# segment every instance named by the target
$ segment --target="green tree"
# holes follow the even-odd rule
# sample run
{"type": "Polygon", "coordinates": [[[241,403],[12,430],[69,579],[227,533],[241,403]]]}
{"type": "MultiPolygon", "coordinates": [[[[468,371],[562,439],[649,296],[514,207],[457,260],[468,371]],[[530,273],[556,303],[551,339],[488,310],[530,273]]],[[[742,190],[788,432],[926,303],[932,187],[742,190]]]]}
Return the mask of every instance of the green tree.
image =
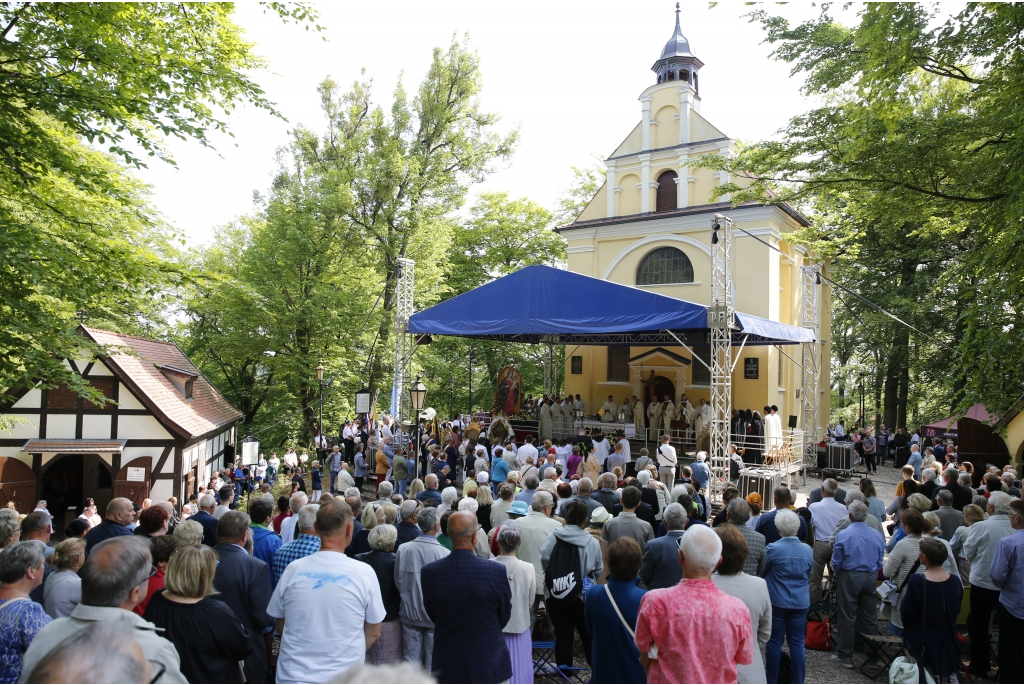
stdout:
{"type": "MultiPolygon", "coordinates": [[[[873,225],[874,237],[904,252],[903,266],[883,272],[916,298],[915,306],[941,316],[923,337],[910,332],[908,344],[926,361],[903,363],[903,353],[890,349],[889,364],[899,365],[897,377],[887,371],[886,384],[899,395],[912,396],[911,377],[941,379],[949,403],[959,413],[979,401],[999,411],[1022,394],[1024,347],[1020,344],[1021,316],[1017,303],[1024,292],[1024,262],[1016,258],[1024,241],[1024,192],[1024,114],[1017,104],[1024,98],[1024,63],[1022,56],[1024,5],[975,2],[948,16],[941,5],[906,3],[865,4],[851,27],[837,21],[826,4],[816,19],[794,25],[783,17],[757,10],[751,17],[762,25],[778,59],[789,62],[805,80],[804,93],[821,96],[824,104],[791,120],[779,139],[746,146],[735,159],[708,158],[707,164],[732,171],[744,181],[719,188],[738,202],[749,199],[790,201],[833,216],[826,229],[818,225],[799,236],[836,261],[837,277],[845,278],[840,246],[868,235],[863,227],[873,225]]],[[[901,293],[892,302],[900,307],[901,293]]]]}
{"type": "Polygon", "coordinates": [[[431,299],[433,291],[443,287],[444,259],[457,211],[463,206],[469,185],[484,179],[495,161],[508,158],[517,138],[516,132],[505,135],[496,132],[497,116],[483,111],[478,98],[482,83],[478,57],[465,42],[453,41],[447,49],[435,49],[427,74],[411,101],[401,83],[396,88],[390,113],[372,104],[369,83],[361,82],[344,94],[330,78],[321,85],[321,96],[329,130],[322,136],[304,135],[297,152],[302,164],[315,168],[319,176],[332,179],[333,199],[347,228],[347,244],[376,276],[367,276],[366,285],[380,287],[381,303],[372,322],[376,328],[376,341],[369,353],[367,385],[371,391],[386,384],[392,370],[391,352],[397,259],[415,258],[417,302],[431,299]]]}
{"type": "MultiPolygon", "coordinates": [[[[92,321],[124,330],[152,329],[158,296],[165,296],[185,275],[168,260],[169,234],[155,220],[144,188],[125,173],[122,164],[141,166],[146,157],[168,158],[162,143],[169,136],[206,143],[209,130],[226,131],[226,115],[241,102],[275,112],[250,74],[263,64],[230,18],[234,7],[228,3],[48,3],[16,2],[0,5],[0,247],[6,256],[0,270],[0,394],[19,384],[67,382],[87,395],[91,393],[58,360],[81,349],[83,340],[73,333],[76,312],[85,313],[92,321]],[[83,143],[105,148],[105,155],[83,143]]],[[[316,15],[303,4],[270,3],[267,8],[288,20],[311,24],[316,15]]]]}

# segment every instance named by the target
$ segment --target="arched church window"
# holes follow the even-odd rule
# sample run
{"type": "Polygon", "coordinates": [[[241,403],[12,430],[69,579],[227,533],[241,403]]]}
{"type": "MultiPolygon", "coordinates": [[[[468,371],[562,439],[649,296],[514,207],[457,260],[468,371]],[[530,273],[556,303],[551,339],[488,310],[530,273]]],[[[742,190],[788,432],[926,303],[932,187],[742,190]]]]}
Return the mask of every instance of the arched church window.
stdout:
{"type": "Polygon", "coordinates": [[[687,256],[679,249],[672,247],[661,247],[647,254],[641,261],[637,269],[636,278],[636,285],[640,286],[670,284],[689,283],[694,282],[694,276],[692,264],[687,256]]]}
{"type": "Polygon", "coordinates": [[[658,184],[655,211],[658,212],[669,211],[677,208],[677,203],[678,189],[676,181],[678,176],[675,171],[667,170],[660,174],[657,179],[658,184]]]}
{"type": "Polygon", "coordinates": [[[674,80],[675,74],[674,72],[670,71],[668,73],[668,80],[670,81],[674,80]]]}

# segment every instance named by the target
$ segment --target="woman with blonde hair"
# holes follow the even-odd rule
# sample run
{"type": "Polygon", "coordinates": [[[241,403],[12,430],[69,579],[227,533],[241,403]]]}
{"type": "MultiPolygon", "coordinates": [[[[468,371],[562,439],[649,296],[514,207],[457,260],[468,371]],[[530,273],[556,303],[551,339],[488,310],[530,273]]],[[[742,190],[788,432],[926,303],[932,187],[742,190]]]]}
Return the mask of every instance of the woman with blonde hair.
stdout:
{"type": "Polygon", "coordinates": [[[84,538],[69,538],[57,544],[54,551],[47,560],[51,567],[51,572],[44,582],[44,608],[49,616],[54,619],[68,617],[81,600],[81,578],[77,575],[85,561],[85,552],[86,542],[84,538]]]}
{"type": "Polygon", "coordinates": [[[389,525],[395,525],[398,520],[399,507],[392,503],[388,502],[381,505],[377,510],[382,513],[384,519],[383,522],[389,525]]]}
{"type": "Polygon", "coordinates": [[[600,477],[602,468],[601,464],[597,457],[595,449],[592,446],[587,455],[583,469],[583,477],[590,479],[592,483],[597,483],[599,477],[600,477]]]}
{"type": "Polygon", "coordinates": [[[152,596],[143,618],[163,629],[162,636],[172,642],[180,656],[181,672],[190,683],[239,683],[244,681],[239,663],[250,654],[249,633],[227,604],[214,597],[213,579],[217,566],[217,553],[209,546],[184,548],[172,556],[166,570],[164,590],[152,596]]]}
{"type": "Polygon", "coordinates": [[[491,509],[494,502],[490,487],[486,486],[486,481],[477,489],[476,498],[478,504],[477,517],[479,523],[484,530],[485,534],[489,534],[491,527],[491,509]]]}
{"type": "Polygon", "coordinates": [[[20,518],[19,514],[16,510],[8,508],[0,508],[0,550],[7,547],[20,539],[20,518]]]}
{"type": "Polygon", "coordinates": [[[395,566],[396,556],[394,551],[397,540],[397,530],[392,524],[380,524],[374,528],[368,539],[369,551],[358,554],[355,558],[369,565],[376,574],[386,614],[381,626],[381,635],[366,653],[366,662],[376,665],[401,663],[404,659],[402,626],[400,618],[401,599],[395,579],[395,566]]]}
{"type": "Polygon", "coordinates": [[[963,514],[965,525],[958,527],[950,541],[950,545],[955,557],[958,569],[958,574],[963,584],[968,586],[971,567],[971,562],[963,558],[963,544],[967,540],[971,526],[978,522],[986,520],[988,516],[978,505],[970,504],[964,507],[963,514]]]}
{"type": "Polygon", "coordinates": [[[410,482],[406,495],[406,499],[416,499],[418,494],[425,490],[425,486],[423,482],[420,478],[415,478],[410,482]]]}
{"type": "Polygon", "coordinates": [[[370,551],[369,536],[371,531],[378,525],[383,524],[385,520],[383,512],[372,503],[364,506],[360,520],[363,528],[353,536],[350,549],[348,553],[352,556],[370,551]]]}

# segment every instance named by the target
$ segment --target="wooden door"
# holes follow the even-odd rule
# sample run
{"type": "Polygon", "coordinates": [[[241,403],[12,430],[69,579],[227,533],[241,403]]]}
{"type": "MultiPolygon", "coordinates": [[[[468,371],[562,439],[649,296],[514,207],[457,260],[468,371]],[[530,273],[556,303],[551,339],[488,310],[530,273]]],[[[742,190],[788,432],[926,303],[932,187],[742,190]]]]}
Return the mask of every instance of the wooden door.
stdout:
{"type": "Polygon", "coordinates": [[[0,506],[5,506],[10,502],[14,502],[19,514],[31,514],[35,507],[37,483],[36,475],[28,465],[15,457],[0,457],[0,506]]]}
{"type": "Polygon", "coordinates": [[[152,458],[147,456],[135,459],[127,464],[117,473],[113,485],[113,497],[124,497],[141,506],[144,499],[149,497],[150,489],[152,458]]]}

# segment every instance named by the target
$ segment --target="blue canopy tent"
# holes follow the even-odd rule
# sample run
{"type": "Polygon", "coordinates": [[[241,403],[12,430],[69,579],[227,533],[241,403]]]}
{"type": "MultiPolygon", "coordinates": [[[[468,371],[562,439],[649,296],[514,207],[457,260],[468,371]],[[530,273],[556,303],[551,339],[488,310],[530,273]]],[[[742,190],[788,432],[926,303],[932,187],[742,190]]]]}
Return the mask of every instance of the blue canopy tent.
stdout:
{"type": "MultiPolygon", "coordinates": [[[[690,345],[705,345],[708,339],[708,307],[639,289],[547,266],[539,265],[525,268],[412,315],[409,321],[409,333],[416,335],[443,335],[514,342],[578,345],[678,345],[680,341],[690,345]]],[[[812,331],[746,314],[736,313],[735,344],[758,345],[788,345],[814,341],[812,331]]]]}

